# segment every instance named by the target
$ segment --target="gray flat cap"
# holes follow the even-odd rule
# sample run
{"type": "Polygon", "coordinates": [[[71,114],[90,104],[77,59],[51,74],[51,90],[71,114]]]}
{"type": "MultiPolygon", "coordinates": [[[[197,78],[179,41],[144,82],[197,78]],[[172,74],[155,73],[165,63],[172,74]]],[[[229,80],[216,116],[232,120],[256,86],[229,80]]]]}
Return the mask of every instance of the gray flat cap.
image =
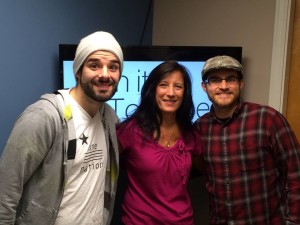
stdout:
{"type": "Polygon", "coordinates": [[[211,58],[207,60],[203,67],[202,72],[202,80],[205,80],[209,72],[214,71],[212,70],[227,69],[231,69],[237,71],[243,78],[243,68],[241,64],[235,59],[229,56],[224,55],[222,56],[216,56],[211,58]]]}

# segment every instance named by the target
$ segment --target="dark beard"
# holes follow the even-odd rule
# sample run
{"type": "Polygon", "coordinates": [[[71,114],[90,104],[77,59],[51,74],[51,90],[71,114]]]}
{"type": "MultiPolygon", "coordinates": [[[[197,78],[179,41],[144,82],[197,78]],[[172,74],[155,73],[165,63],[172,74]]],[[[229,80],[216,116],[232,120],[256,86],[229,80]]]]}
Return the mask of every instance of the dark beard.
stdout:
{"type": "Polygon", "coordinates": [[[116,93],[117,89],[116,83],[113,83],[112,85],[113,89],[112,89],[111,93],[108,94],[107,92],[102,94],[96,94],[92,88],[90,87],[89,83],[84,83],[80,82],[80,84],[84,93],[90,98],[94,100],[94,101],[101,102],[105,102],[111,99],[114,94],[116,93]]]}

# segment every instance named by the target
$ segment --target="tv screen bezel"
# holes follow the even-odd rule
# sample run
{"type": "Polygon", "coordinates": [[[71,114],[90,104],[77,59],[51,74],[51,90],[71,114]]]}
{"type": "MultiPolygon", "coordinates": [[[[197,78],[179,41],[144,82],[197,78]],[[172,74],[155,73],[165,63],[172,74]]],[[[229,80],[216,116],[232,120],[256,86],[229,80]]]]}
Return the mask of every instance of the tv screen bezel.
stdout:
{"type": "MultiPolygon", "coordinates": [[[[124,46],[122,48],[124,57],[124,61],[164,61],[168,60],[187,61],[205,61],[210,58],[214,56],[221,55],[227,55],[232,57],[236,59],[240,62],[242,62],[242,47],[238,46],[124,46]]],[[[64,79],[63,61],[69,60],[74,61],[77,45],[75,44],[59,44],[59,87],[60,89],[64,88],[63,77],[64,79]]]]}

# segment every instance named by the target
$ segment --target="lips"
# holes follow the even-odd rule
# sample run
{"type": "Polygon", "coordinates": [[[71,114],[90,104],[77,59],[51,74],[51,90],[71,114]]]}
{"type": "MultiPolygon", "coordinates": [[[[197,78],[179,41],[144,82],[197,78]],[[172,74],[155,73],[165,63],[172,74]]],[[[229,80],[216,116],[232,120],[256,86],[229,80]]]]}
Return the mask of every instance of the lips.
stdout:
{"type": "Polygon", "coordinates": [[[105,86],[109,87],[107,86],[111,86],[112,85],[108,82],[101,82],[99,83],[100,82],[94,84],[99,87],[105,86]]]}
{"type": "Polygon", "coordinates": [[[163,100],[164,102],[168,102],[173,103],[177,101],[175,100],[171,100],[167,99],[169,100],[163,100]]]}
{"type": "Polygon", "coordinates": [[[218,92],[220,93],[216,93],[216,95],[221,96],[228,96],[232,94],[231,92],[218,92]]]}
{"type": "Polygon", "coordinates": [[[111,85],[113,85],[109,82],[94,82],[94,85],[99,89],[103,91],[105,91],[109,90],[111,85]]]}
{"type": "Polygon", "coordinates": [[[217,95],[221,96],[229,96],[231,94],[229,93],[221,93],[217,95]]]}
{"type": "Polygon", "coordinates": [[[163,102],[164,102],[166,106],[172,106],[173,107],[176,103],[178,101],[174,100],[163,100],[163,102]]]}

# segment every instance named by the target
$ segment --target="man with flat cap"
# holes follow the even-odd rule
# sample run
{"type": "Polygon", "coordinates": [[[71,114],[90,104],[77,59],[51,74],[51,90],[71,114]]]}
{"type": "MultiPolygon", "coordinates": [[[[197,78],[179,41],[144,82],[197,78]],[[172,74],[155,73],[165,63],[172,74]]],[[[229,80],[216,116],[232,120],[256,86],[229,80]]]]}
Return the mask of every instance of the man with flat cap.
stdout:
{"type": "Polygon", "coordinates": [[[268,106],[243,101],[241,94],[244,84],[243,78],[244,74],[242,65],[235,59],[229,56],[217,56],[207,60],[202,71],[202,88],[207,94],[212,104],[210,111],[198,119],[195,123],[200,134],[203,149],[204,171],[206,178],[206,187],[209,195],[210,209],[210,225],[292,225],[300,224],[300,146],[286,118],[279,112],[268,106]]]}

